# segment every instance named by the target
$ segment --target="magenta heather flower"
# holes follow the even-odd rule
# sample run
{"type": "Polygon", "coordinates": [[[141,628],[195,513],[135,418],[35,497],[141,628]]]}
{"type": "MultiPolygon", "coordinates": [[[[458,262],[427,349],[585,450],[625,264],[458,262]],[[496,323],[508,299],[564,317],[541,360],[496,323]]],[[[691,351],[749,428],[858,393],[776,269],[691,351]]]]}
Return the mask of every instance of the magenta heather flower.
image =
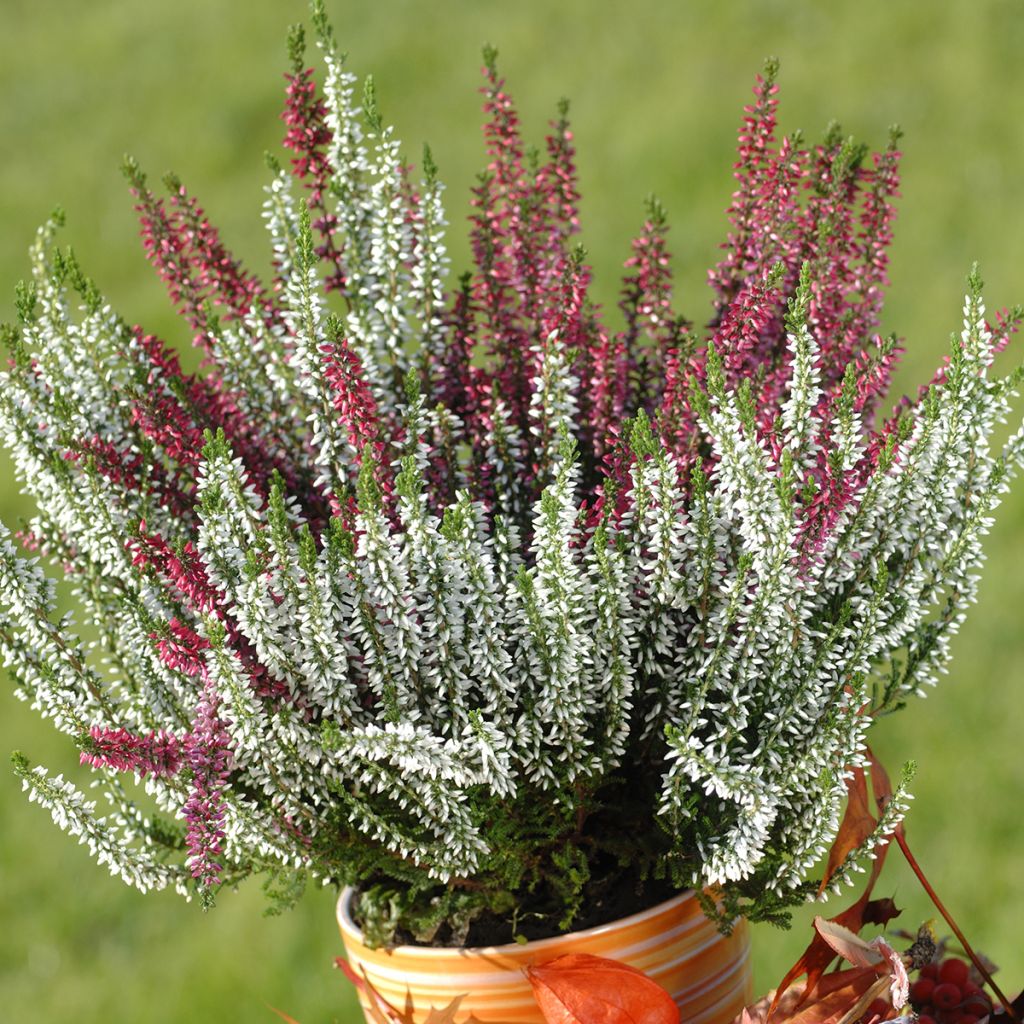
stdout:
{"type": "Polygon", "coordinates": [[[187,824],[186,843],[189,852],[188,865],[204,896],[219,880],[223,865],[224,815],[222,790],[228,778],[231,758],[229,737],[225,723],[219,715],[220,699],[214,686],[208,678],[204,682],[196,708],[191,731],[184,742],[185,762],[191,771],[190,794],[182,810],[187,824]]]}
{"type": "MultiPolygon", "coordinates": [[[[738,184],[728,211],[732,229],[724,246],[728,254],[709,275],[709,280],[717,295],[716,305],[721,312],[734,300],[746,279],[763,273],[782,256],[777,247],[778,234],[771,229],[780,228],[784,238],[793,230],[785,207],[793,192],[779,168],[792,168],[793,156],[788,145],[777,157],[773,150],[775,139],[778,85],[776,81],[777,65],[773,63],[757,79],[754,104],[746,106],[738,143],[738,158],[733,170],[738,184]]],[[[799,154],[801,163],[806,154],[799,154]]]]}
{"type": "Polygon", "coordinates": [[[256,312],[269,326],[279,322],[280,314],[258,278],[244,269],[241,264],[225,247],[216,228],[212,226],[202,208],[177,179],[171,178],[168,182],[172,215],[176,217],[178,234],[185,244],[185,250],[194,283],[193,290],[202,305],[194,310],[191,306],[182,312],[195,320],[195,326],[206,328],[212,335],[216,335],[216,326],[205,309],[221,309],[223,321],[240,320],[256,312]]]}
{"type": "Polygon", "coordinates": [[[268,493],[270,478],[276,470],[291,486],[297,485],[299,474],[292,462],[281,454],[279,438],[274,435],[273,424],[264,423],[262,430],[239,407],[236,396],[213,377],[184,374],[177,354],[159,339],[135,328],[135,340],[144,359],[147,372],[147,387],[133,394],[132,418],[167,461],[169,484],[185,495],[194,492],[195,474],[206,432],[221,429],[230,438],[262,494],[268,493]]]}
{"type": "Polygon", "coordinates": [[[151,263],[165,282],[171,299],[194,332],[194,343],[210,356],[216,344],[217,330],[211,315],[219,308],[227,320],[243,318],[256,309],[269,324],[275,322],[277,317],[272,303],[258,279],[246,271],[222,244],[218,232],[209,222],[201,208],[175,177],[168,176],[169,204],[152,192],[137,165],[129,159],[124,168],[136,200],[144,246],[151,263]]]}
{"type": "Polygon", "coordinates": [[[475,341],[476,319],[472,291],[472,276],[467,272],[463,276],[446,317],[446,344],[440,353],[431,353],[428,371],[433,384],[433,396],[464,422],[468,436],[483,437],[484,430],[477,421],[483,407],[484,397],[480,392],[483,373],[472,365],[475,341]]]}
{"type": "Polygon", "coordinates": [[[193,611],[200,613],[216,612],[222,605],[220,594],[210,583],[206,569],[192,543],[188,542],[178,550],[174,550],[160,534],[148,533],[144,519],[139,525],[136,537],[129,542],[134,564],[141,566],[151,566],[172,587],[177,600],[184,600],[193,611]]]}
{"type": "Polygon", "coordinates": [[[124,772],[132,771],[141,776],[149,774],[165,777],[175,776],[181,764],[184,744],[177,738],[164,730],[150,732],[144,735],[133,734],[122,728],[114,729],[95,726],[90,729],[85,749],[80,753],[80,762],[98,768],[111,768],[124,772]]]}
{"type": "Polygon", "coordinates": [[[625,330],[618,333],[613,358],[614,398],[611,409],[613,422],[621,422],[623,415],[632,415],[640,408],[652,408],[661,391],[663,409],[672,408],[665,379],[670,362],[677,361],[687,330],[686,322],[674,312],[672,305],[672,282],[666,236],[668,228],[665,212],[658,200],[651,198],[648,204],[648,216],[639,235],[632,241],[632,253],[625,263],[627,271],[619,304],[625,321],[625,330]]]}
{"type": "Polygon", "coordinates": [[[178,355],[157,337],[144,334],[140,328],[135,328],[135,341],[148,364],[145,390],[139,392],[132,408],[132,423],[139,426],[144,435],[162,451],[180,480],[194,473],[202,443],[202,426],[197,420],[198,410],[194,400],[199,396],[193,382],[188,379],[181,369],[178,355]]]}
{"type": "Polygon", "coordinates": [[[152,634],[150,638],[155,641],[157,650],[162,661],[171,669],[181,672],[190,677],[199,677],[205,670],[205,660],[202,653],[210,648],[209,642],[176,618],[172,618],[167,626],[166,632],[152,634]]]}
{"type": "Polygon", "coordinates": [[[383,460],[385,449],[376,401],[363,373],[361,361],[346,338],[340,336],[336,342],[328,342],[321,346],[324,363],[324,373],[331,390],[331,398],[340,423],[346,433],[348,442],[354,452],[357,465],[361,463],[364,451],[368,445],[378,463],[383,460]]]}
{"type": "Polygon", "coordinates": [[[287,76],[286,103],[281,116],[287,127],[282,144],[296,155],[291,158],[292,173],[309,189],[309,205],[312,215],[312,228],[320,238],[315,254],[330,266],[324,285],[326,291],[344,290],[346,282],[341,253],[335,239],[339,219],[329,211],[326,196],[332,173],[326,150],[332,141],[332,134],[326,123],[327,106],[317,92],[313,68],[304,66],[304,41],[302,27],[296,27],[289,42],[293,68],[287,76]]]}
{"type": "Polygon", "coordinates": [[[526,435],[529,431],[530,383],[539,368],[533,348],[546,312],[559,291],[565,241],[577,230],[576,190],[568,124],[564,113],[548,143],[549,163],[535,171],[527,168],[516,109],[496,68],[496,51],[485,53],[484,112],[490,117],[484,128],[490,162],[474,194],[471,238],[478,271],[474,281],[474,300],[484,348],[495,366],[492,386],[509,410],[511,422],[526,435]]]}

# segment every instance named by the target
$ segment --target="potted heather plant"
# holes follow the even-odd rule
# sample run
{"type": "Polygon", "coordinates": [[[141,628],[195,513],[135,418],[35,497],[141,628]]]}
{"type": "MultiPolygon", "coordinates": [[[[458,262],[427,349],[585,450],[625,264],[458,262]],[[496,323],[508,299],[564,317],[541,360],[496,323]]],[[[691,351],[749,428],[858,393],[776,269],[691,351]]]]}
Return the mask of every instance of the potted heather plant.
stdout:
{"type": "MultiPolygon", "coordinates": [[[[41,229],[5,340],[12,356],[0,383],[0,430],[38,514],[19,532],[22,543],[62,569],[84,617],[100,634],[94,653],[54,616],[55,583],[2,536],[0,644],[20,694],[75,742],[111,809],[104,818],[72,783],[14,755],[24,788],[119,877],[143,890],[170,886],[208,906],[221,889],[260,873],[274,901],[286,904],[308,878],[345,888],[338,915],[367,1000],[407,993],[418,1021],[443,991],[480,1019],[535,1020],[537,1010],[485,994],[557,948],[601,952],[650,971],[696,1019],[728,1020],[750,994],[743,928],[716,938],[740,919],[777,921],[818,887],[807,875],[830,843],[871,722],[935,679],[976,587],[982,535],[1021,457],[1022,433],[993,450],[992,432],[1007,416],[1017,377],[991,378],[989,367],[1020,321],[1016,312],[987,319],[976,272],[948,361],[916,398],[879,414],[899,345],[877,335],[898,176],[897,135],[877,154],[832,132],[812,149],[793,136],[776,143],[776,67],[770,62],[744,119],[725,256],[711,272],[711,313],[692,323],[673,308],[664,212],[654,200],[628,260],[618,327],[589,301],[590,269],[578,248],[573,141],[563,106],[539,157],[527,151],[492,50],[484,55],[489,164],[475,191],[471,233],[474,268],[450,288],[441,181],[428,151],[418,174],[408,167],[366,81],[360,98],[319,2],[313,18],[326,77],[319,92],[295,29],[285,115],[290,168],[271,160],[265,208],[275,280],[267,287],[230,255],[194,198],[172,177],[161,197],[134,162],[126,164],[147,251],[207,359],[200,374],[186,374],[168,345],[121,320],[57,238],[59,215],[41,229]]],[[[828,872],[836,887],[901,819],[902,783],[876,823],[828,872]]]]}

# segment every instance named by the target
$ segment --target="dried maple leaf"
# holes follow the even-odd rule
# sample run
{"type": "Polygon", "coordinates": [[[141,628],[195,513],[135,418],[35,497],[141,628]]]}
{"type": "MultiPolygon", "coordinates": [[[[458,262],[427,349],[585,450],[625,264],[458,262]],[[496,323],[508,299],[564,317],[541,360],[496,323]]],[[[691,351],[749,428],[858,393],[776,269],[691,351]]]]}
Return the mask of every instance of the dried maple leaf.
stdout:
{"type": "MultiPolygon", "coordinates": [[[[789,1024],[853,1024],[865,1015],[875,1000],[884,999],[897,1009],[905,1005],[908,998],[909,981],[904,963],[899,954],[880,937],[868,942],[846,928],[818,916],[814,923],[818,937],[833,957],[839,955],[854,965],[850,968],[820,975],[795,998],[792,989],[781,996],[777,991],[768,1008],[767,1015],[761,1016],[751,1012],[739,1024],[766,1024],[770,1016],[789,1024]]],[[[756,1011],[762,1004],[755,1004],[756,1011]]]]}
{"type": "MultiPolygon", "coordinates": [[[[823,974],[836,957],[836,953],[817,932],[814,937],[802,955],[781,981],[776,992],[775,1001],[770,1010],[770,1016],[778,1008],[779,1002],[795,980],[806,975],[807,981],[800,1001],[810,998],[823,974]]],[[[885,846],[875,860],[874,866],[865,891],[858,900],[830,920],[856,933],[865,924],[864,913],[870,903],[868,898],[884,860],[885,846]]]]}
{"type": "Polygon", "coordinates": [[[445,1008],[438,1009],[432,1006],[426,1019],[425,1024],[455,1024],[455,1015],[466,994],[461,994],[453,999],[445,1008]]]}
{"type": "MultiPolygon", "coordinates": [[[[865,751],[869,761],[873,795],[879,812],[881,814],[893,796],[892,786],[886,769],[874,754],[869,746],[865,751]]],[[[904,822],[900,821],[894,831],[894,835],[905,835],[904,822]]]]}
{"type": "Polygon", "coordinates": [[[862,918],[862,925],[874,924],[884,927],[889,921],[899,916],[902,912],[896,905],[892,899],[887,897],[867,901],[863,909],[862,918]]]}
{"type": "Polygon", "coordinates": [[[367,1000],[367,1010],[373,1024],[413,1024],[412,1014],[406,1015],[401,1013],[389,1004],[368,982],[364,989],[367,1000]]]}
{"type": "MultiPolygon", "coordinates": [[[[442,1008],[431,1007],[424,1024],[456,1024],[456,1014],[462,1002],[466,997],[468,992],[455,997],[449,1004],[442,1008]]],[[[474,1014],[459,1017],[458,1024],[484,1024],[474,1014]]]]}
{"type": "MultiPolygon", "coordinates": [[[[364,971],[361,975],[356,973],[343,957],[335,959],[335,965],[342,970],[348,979],[364,996],[369,1004],[368,1010],[373,1024],[414,1024],[414,1011],[410,995],[404,1011],[399,1011],[385,1000],[372,984],[364,971]]],[[[462,1002],[469,993],[462,993],[442,1008],[431,1007],[423,1024],[456,1024],[456,1015],[462,1002]]],[[[462,1016],[457,1024],[484,1024],[472,1013],[468,1016],[462,1016]]]]}
{"type": "Polygon", "coordinates": [[[680,1024],[680,1012],[672,998],[664,989],[641,971],[620,962],[587,954],[570,954],[542,964],[526,968],[526,974],[533,987],[535,998],[548,1024],[680,1024]]]}
{"type": "Polygon", "coordinates": [[[835,922],[816,916],[813,923],[815,929],[829,947],[855,967],[874,967],[882,963],[883,957],[878,948],[860,938],[857,934],[835,922]]]}

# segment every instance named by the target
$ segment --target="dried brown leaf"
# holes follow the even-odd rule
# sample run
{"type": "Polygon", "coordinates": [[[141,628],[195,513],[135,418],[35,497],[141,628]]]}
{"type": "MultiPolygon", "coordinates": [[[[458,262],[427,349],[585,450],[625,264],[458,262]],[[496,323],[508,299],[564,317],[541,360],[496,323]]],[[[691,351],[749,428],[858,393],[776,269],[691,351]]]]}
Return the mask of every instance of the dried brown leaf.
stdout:
{"type": "MultiPolygon", "coordinates": [[[[856,901],[830,920],[854,933],[859,932],[866,923],[885,923],[874,916],[889,913],[892,917],[898,912],[891,900],[872,904],[871,894],[882,869],[889,847],[889,841],[885,841],[878,847],[864,891],[856,901]]],[[[825,971],[835,958],[835,952],[816,932],[814,937],[800,958],[787,973],[779,984],[770,1013],[774,1012],[783,995],[798,978],[806,975],[807,979],[803,1000],[813,1000],[816,988],[825,971]]],[[[847,786],[856,809],[851,816],[848,809],[829,858],[829,864],[841,862],[836,848],[846,848],[851,836],[842,834],[849,818],[849,829],[856,831],[865,828],[865,823],[861,819],[867,800],[865,774],[858,768],[847,786]]],[[[887,773],[869,749],[867,753],[871,766],[872,793],[880,810],[892,796],[892,790],[887,773]]],[[[877,827],[877,818],[871,817],[872,825],[865,838],[877,827]]],[[[843,858],[855,847],[849,845],[843,858]]]]}
{"type": "MultiPolygon", "coordinates": [[[[771,990],[759,1000],[747,1007],[735,1018],[732,1024],[766,1024],[776,994],[775,990],[771,990]]],[[[800,1002],[805,985],[801,982],[793,985],[780,997],[778,1005],[775,1010],[778,1019],[784,1021],[790,1016],[800,1002]]]]}
{"type": "Polygon", "coordinates": [[[457,995],[446,1007],[439,1009],[432,1006],[429,1012],[425,1024],[455,1024],[455,1016],[466,994],[457,995]]]}
{"type": "MultiPolygon", "coordinates": [[[[414,1010],[410,995],[404,1011],[400,1011],[387,1002],[374,987],[365,973],[357,974],[344,958],[337,958],[334,963],[345,974],[348,979],[366,998],[369,1003],[369,1013],[374,1024],[414,1024],[414,1010]]],[[[424,1024],[456,1024],[456,1015],[462,1002],[469,993],[464,993],[455,997],[449,1004],[441,1008],[431,1007],[424,1024]]],[[[468,1017],[462,1017],[457,1024],[484,1024],[471,1012],[468,1017]]],[[[504,1024],[496,1021],[489,1024],[504,1024]]]]}
{"type": "MultiPolygon", "coordinates": [[[[873,795],[880,815],[893,797],[893,789],[886,769],[874,754],[869,746],[866,752],[870,765],[870,771],[873,795]]],[[[904,834],[903,823],[901,822],[895,830],[900,834],[904,834]]]]}
{"type": "Polygon", "coordinates": [[[852,777],[847,784],[847,806],[836,838],[830,850],[825,870],[818,892],[819,897],[824,893],[836,872],[846,860],[850,853],[862,846],[876,828],[877,822],[868,805],[867,779],[862,768],[854,768],[852,777]]]}
{"type": "MultiPolygon", "coordinates": [[[[852,1008],[859,1006],[868,994],[878,987],[879,977],[874,968],[854,967],[844,970],[830,973],[820,979],[813,998],[807,999],[807,992],[803,993],[806,1001],[794,1012],[782,1019],[787,1024],[836,1024],[846,1016],[852,1008]]],[[[781,1018],[772,1016],[773,1024],[777,1024],[781,1018]]],[[[867,1003],[874,998],[873,993],[867,1003]]]]}
{"type": "Polygon", "coordinates": [[[838,923],[816,916],[813,922],[815,930],[834,952],[856,967],[876,967],[882,963],[884,958],[877,948],[866,942],[855,933],[838,923]]]}

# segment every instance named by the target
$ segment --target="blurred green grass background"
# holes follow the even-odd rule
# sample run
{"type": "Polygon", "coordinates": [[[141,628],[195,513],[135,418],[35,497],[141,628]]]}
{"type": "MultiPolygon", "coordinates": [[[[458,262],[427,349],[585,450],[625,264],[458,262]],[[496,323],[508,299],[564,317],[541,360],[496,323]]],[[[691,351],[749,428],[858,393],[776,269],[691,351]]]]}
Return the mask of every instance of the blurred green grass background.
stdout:
{"type": "MultiPolygon", "coordinates": [[[[463,228],[473,176],[482,165],[477,68],[481,43],[495,43],[530,139],[539,142],[559,96],[571,97],[583,195],[583,238],[595,267],[600,301],[614,309],[619,270],[649,191],[658,194],[670,213],[679,305],[696,320],[708,311],[704,275],[723,237],[735,132],[755,74],[769,53],[782,58],[782,128],[817,136],[833,116],[858,137],[882,146],[892,121],[906,129],[903,189],[885,327],[907,338],[908,353],[898,385],[910,390],[930,375],[958,324],[964,277],[972,259],[981,261],[990,308],[1024,300],[1024,4],[1019,0],[845,2],[609,0],[437,0],[327,1],[353,71],[374,73],[384,115],[395,123],[412,159],[429,140],[447,185],[455,272],[467,264],[463,228]]],[[[0,39],[0,293],[10,318],[14,283],[28,270],[25,252],[33,231],[57,202],[68,210],[67,240],[124,317],[183,345],[188,340],[143,258],[119,162],[127,149],[155,176],[173,168],[200,198],[227,241],[253,268],[266,269],[268,259],[259,216],[265,150],[277,148],[286,26],[307,16],[302,0],[250,5],[239,0],[137,3],[129,0],[3,0],[0,39]]],[[[20,795],[12,774],[0,771],[0,989],[4,1019],[20,1024],[272,1021],[274,1004],[306,1024],[358,1020],[347,984],[329,965],[340,950],[329,891],[311,891],[291,915],[264,919],[259,885],[249,883],[207,915],[166,893],[143,898],[112,879],[20,795]]],[[[1024,902],[1021,735],[1024,730],[1024,582],[1016,561],[1024,543],[1024,487],[1016,488],[992,533],[981,599],[956,644],[953,672],[934,696],[877,726],[875,747],[893,769],[910,757],[920,764],[908,830],[919,857],[972,940],[1002,965],[1007,989],[1024,986],[1024,952],[1017,919],[1024,902]]],[[[83,779],[71,747],[6,692],[0,698],[0,753],[22,748],[31,759],[83,779]]],[[[755,930],[757,990],[772,986],[806,942],[811,910],[799,915],[794,931],[755,930]]],[[[895,895],[910,928],[934,913],[894,853],[878,893],[895,895]]],[[[0,513],[9,524],[26,512],[5,462],[0,468],[0,513]]]]}

